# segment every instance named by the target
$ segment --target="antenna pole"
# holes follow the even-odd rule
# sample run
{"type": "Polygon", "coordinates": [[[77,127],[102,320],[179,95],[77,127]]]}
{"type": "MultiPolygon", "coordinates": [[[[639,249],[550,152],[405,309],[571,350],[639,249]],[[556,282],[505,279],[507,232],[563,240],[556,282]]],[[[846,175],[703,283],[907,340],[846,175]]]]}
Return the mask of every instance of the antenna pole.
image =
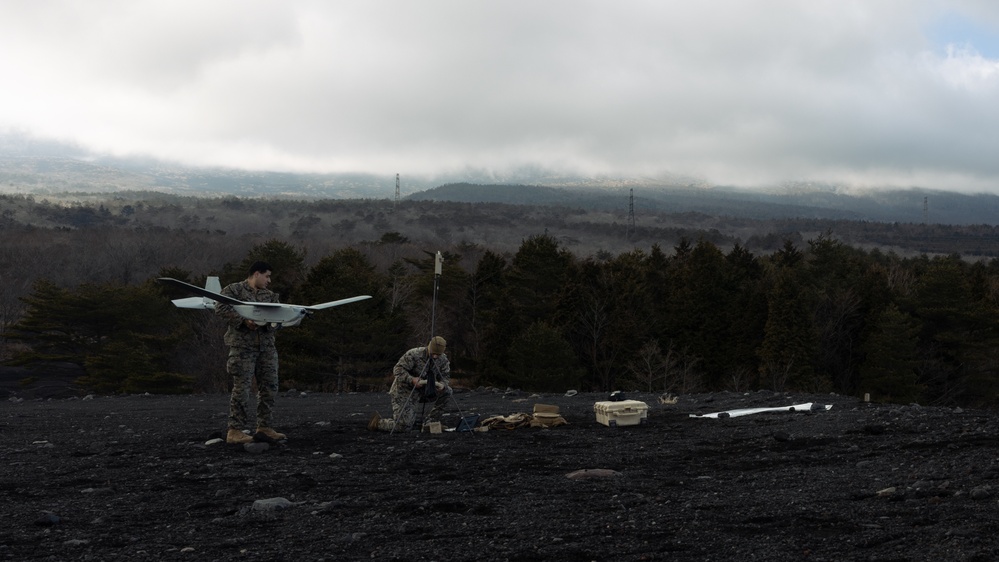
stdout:
{"type": "Polygon", "coordinates": [[[431,324],[431,337],[436,336],[436,330],[435,326],[436,318],[436,308],[439,284],[442,272],[442,267],[443,259],[441,254],[438,250],[435,257],[434,277],[431,324]]]}

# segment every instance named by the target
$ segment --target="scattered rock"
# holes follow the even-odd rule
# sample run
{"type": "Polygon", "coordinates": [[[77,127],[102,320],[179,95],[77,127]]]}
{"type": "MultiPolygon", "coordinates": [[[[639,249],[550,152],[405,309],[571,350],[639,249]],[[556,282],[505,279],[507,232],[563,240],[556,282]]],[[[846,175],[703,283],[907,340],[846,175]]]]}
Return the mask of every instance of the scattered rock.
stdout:
{"type": "Polygon", "coordinates": [[[254,442],[244,444],[243,447],[246,452],[253,454],[260,454],[270,449],[271,445],[265,442],[254,441],[254,442]]]}
{"type": "Polygon", "coordinates": [[[642,432],[608,432],[593,419],[593,404],[608,397],[602,392],[515,394],[523,403],[504,398],[504,389],[486,388],[457,395],[458,412],[447,412],[444,420],[450,428],[464,415],[499,416],[531,411],[535,403],[558,405],[569,425],[543,430],[528,427],[470,435],[368,432],[366,412],[384,406],[384,393],[309,394],[279,398],[275,413],[296,438],[277,448],[260,441],[249,447],[206,446],[226,423],[228,395],[99,397],[95,400],[30,401],[0,408],[0,503],[9,515],[0,540],[0,560],[234,559],[371,560],[665,560],[982,560],[994,558],[991,530],[999,525],[995,482],[999,480],[999,418],[994,412],[872,403],[858,406],[857,397],[757,392],[737,392],[683,395],[671,406],[655,402],[662,393],[628,391],[629,396],[654,405],[642,432]],[[785,412],[735,417],[709,424],[687,421],[691,412],[775,406],[806,402],[835,404],[832,411],[793,416],[785,412]]]}
{"type": "Polygon", "coordinates": [[[981,500],[990,498],[993,494],[992,487],[988,485],[984,485],[973,488],[970,493],[970,497],[975,500],[981,500]]]}
{"type": "Polygon", "coordinates": [[[50,526],[55,525],[61,523],[62,519],[57,515],[50,511],[43,511],[38,516],[35,521],[35,525],[44,526],[50,526]]]}
{"type": "Polygon", "coordinates": [[[276,511],[285,509],[293,505],[293,503],[285,498],[281,497],[277,497],[275,498],[261,499],[253,502],[252,509],[256,511],[276,511]]]}
{"type": "Polygon", "coordinates": [[[618,477],[623,476],[621,472],[609,469],[582,469],[570,473],[566,475],[567,478],[574,479],[599,478],[618,477]]]}
{"type": "Polygon", "coordinates": [[[257,432],[252,435],[253,440],[257,442],[261,442],[266,443],[272,446],[279,446],[280,442],[264,433],[260,432],[257,432]]]}

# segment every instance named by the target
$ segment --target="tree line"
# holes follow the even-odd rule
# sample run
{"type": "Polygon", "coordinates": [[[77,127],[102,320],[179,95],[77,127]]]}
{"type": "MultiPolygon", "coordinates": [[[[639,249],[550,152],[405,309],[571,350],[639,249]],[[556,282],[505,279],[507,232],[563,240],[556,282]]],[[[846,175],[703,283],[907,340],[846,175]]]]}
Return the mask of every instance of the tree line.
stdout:
{"type": "MultiPolygon", "coordinates": [[[[585,257],[572,254],[557,237],[545,233],[526,236],[515,253],[504,254],[476,246],[453,246],[443,252],[444,264],[435,295],[434,251],[404,252],[386,265],[374,264],[366,247],[342,247],[308,261],[305,251],[282,239],[269,239],[253,246],[242,259],[210,268],[226,284],[243,279],[250,262],[263,259],[274,267],[272,288],[288,303],[313,304],[363,293],[373,299],[315,313],[298,326],[278,333],[282,387],[322,391],[385,390],[393,363],[407,348],[427,343],[433,331],[446,337],[456,385],[487,385],[545,392],[632,390],[669,393],[728,390],[834,392],[902,403],[994,406],[999,386],[999,262],[963,261],[960,256],[912,257],[851,247],[826,232],[800,245],[788,240],[775,252],[757,255],[737,243],[726,252],[709,239],[681,239],[676,245],[585,257]]],[[[175,309],[169,299],[190,296],[154,281],[165,275],[201,285],[205,276],[173,265],[142,282],[104,281],[64,287],[40,278],[23,299],[24,311],[3,333],[11,348],[11,362],[28,366],[67,362],[83,367],[80,385],[95,392],[221,392],[227,389],[221,323],[211,312],[175,309]]],[[[409,241],[400,232],[386,232],[378,242],[383,258],[409,241]]]]}

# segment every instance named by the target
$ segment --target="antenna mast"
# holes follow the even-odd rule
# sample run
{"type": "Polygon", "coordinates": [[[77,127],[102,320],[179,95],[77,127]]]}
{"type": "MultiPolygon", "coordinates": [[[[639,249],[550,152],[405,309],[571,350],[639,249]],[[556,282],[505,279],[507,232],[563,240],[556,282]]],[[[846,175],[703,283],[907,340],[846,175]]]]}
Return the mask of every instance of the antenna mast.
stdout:
{"type": "Polygon", "coordinates": [[[439,250],[435,255],[434,268],[434,279],[431,318],[431,337],[436,336],[436,308],[439,284],[441,280],[443,259],[442,255],[439,250]]]}

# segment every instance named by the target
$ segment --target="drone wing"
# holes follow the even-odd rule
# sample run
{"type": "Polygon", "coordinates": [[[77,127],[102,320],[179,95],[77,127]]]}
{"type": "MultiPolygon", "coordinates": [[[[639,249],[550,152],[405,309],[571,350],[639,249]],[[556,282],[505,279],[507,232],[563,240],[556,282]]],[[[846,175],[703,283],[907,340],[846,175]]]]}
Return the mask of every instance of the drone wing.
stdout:
{"type": "Polygon", "coordinates": [[[210,290],[195,286],[176,279],[164,277],[158,279],[158,281],[185,289],[186,290],[210,299],[232,305],[239,305],[252,304],[256,305],[262,303],[246,303],[210,290]]]}
{"type": "Polygon", "coordinates": [[[370,299],[371,295],[363,295],[359,296],[351,297],[329,302],[315,305],[302,307],[305,310],[312,311],[325,309],[355,302],[363,300],[370,299]]]}
{"type": "MultiPolygon", "coordinates": [[[[252,320],[259,321],[258,316],[264,316],[264,321],[275,322],[290,322],[296,319],[300,321],[300,316],[306,313],[351,303],[372,298],[368,295],[356,296],[311,306],[303,306],[281,303],[259,302],[244,302],[224,295],[218,292],[205,288],[198,287],[176,279],[164,277],[157,280],[178,287],[199,295],[204,298],[240,307],[240,314],[249,318],[249,307],[260,312],[252,314],[252,320]],[[298,316],[298,318],[283,318],[288,314],[298,316]],[[288,309],[288,313],[279,312],[275,309],[288,309]]],[[[214,308],[207,305],[202,298],[192,298],[188,299],[177,299],[173,301],[176,306],[183,308],[214,308]]]]}

